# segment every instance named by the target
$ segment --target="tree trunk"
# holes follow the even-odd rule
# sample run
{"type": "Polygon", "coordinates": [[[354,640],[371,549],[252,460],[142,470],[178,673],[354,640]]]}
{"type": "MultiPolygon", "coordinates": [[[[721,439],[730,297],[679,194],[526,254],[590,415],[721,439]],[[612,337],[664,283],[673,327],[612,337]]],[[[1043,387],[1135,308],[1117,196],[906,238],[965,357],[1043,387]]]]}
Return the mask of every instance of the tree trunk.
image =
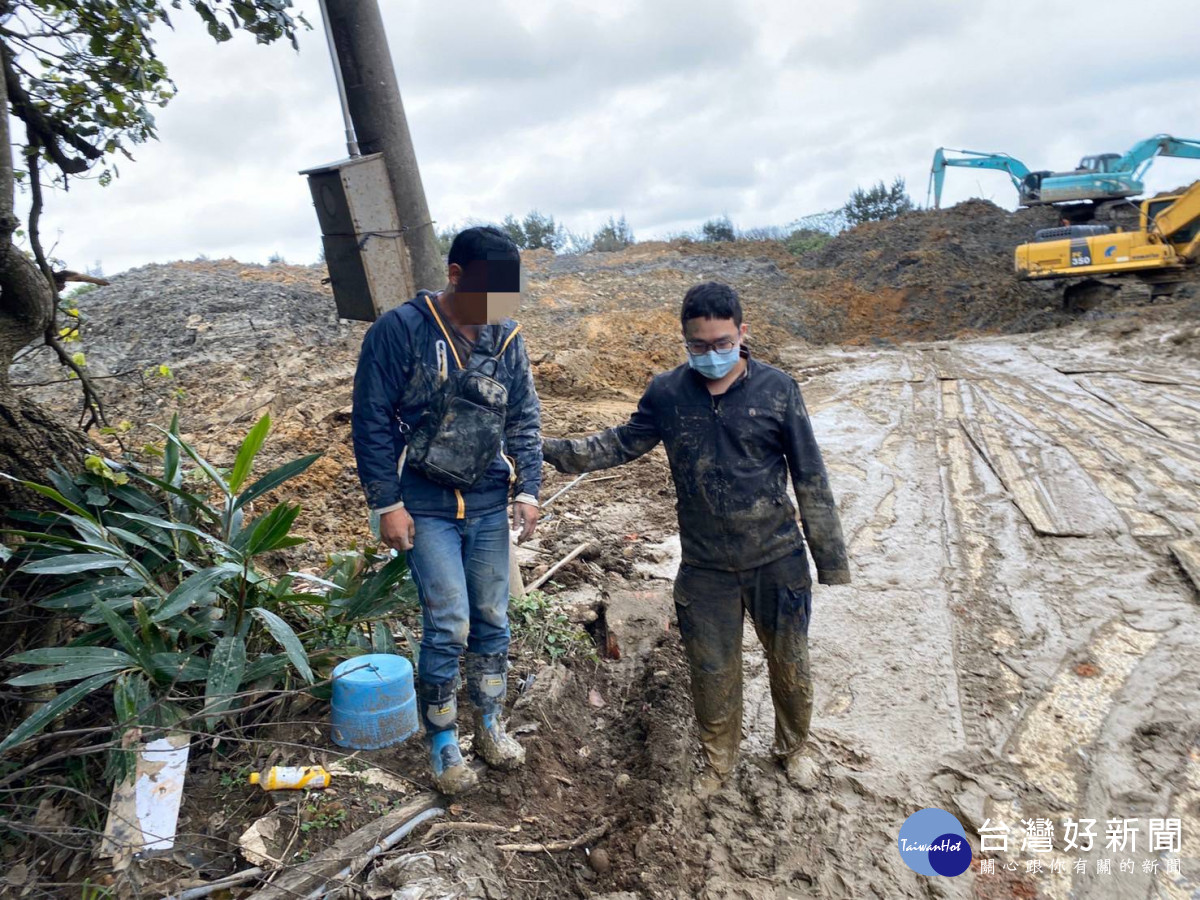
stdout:
{"type": "MultiPolygon", "coordinates": [[[[15,354],[35,340],[41,340],[53,317],[54,294],[46,277],[35,262],[11,242],[18,223],[14,213],[14,183],[7,96],[4,78],[0,76],[0,472],[16,478],[44,482],[46,470],[57,462],[70,469],[81,466],[85,437],[33,402],[16,396],[10,386],[9,371],[15,354]]],[[[38,505],[38,495],[17,486],[7,479],[0,478],[0,519],[11,509],[38,505]]],[[[0,54],[8,50],[0,46],[0,54]]]]}

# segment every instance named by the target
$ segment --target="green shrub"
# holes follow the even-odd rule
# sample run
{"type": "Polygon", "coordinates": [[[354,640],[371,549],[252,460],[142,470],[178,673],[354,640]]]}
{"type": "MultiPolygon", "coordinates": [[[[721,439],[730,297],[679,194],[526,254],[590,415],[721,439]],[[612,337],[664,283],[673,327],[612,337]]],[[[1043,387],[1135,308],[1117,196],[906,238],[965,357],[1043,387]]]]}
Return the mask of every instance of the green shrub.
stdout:
{"type": "Polygon", "coordinates": [[[0,546],[0,562],[31,580],[36,606],[80,620],[70,643],[18,652],[5,661],[39,667],[7,681],[12,687],[71,684],[0,740],[0,754],[27,740],[89,696],[103,690],[111,694],[117,736],[131,728],[171,727],[185,720],[213,729],[221,717],[236,713],[246,691],[261,692],[298,684],[311,685],[341,658],[391,643],[371,628],[397,605],[396,592],[408,573],[401,556],[372,571],[384,557],[353,553],[332,560],[324,577],[269,574],[263,561],[270,554],[305,542],[290,531],[301,507],[286,501],[260,510],[255,502],[305,470],[321,455],[316,453],[282,465],[247,485],[252,468],[271,426],[266,415],[246,435],[228,472],[219,471],[180,437],[178,416],[165,433],[161,475],[153,475],[134,464],[120,465],[93,456],[82,474],[49,473],[53,486],[22,482],[63,508],[57,513],[15,512],[9,516],[26,528],[6,532],[20,543],[0,546]],[[299,577],[318,582],[323,593],[303,593],[293,588],[299,577]],[[252,503],[257,515],[246,521],[252,503]]]}
{"type": "Polygon", "coordinates": [[[869,189],[856,188],[843,208],[843,212],[847,221],[851,227],[868,222],[892,219],[915,208],[905,189],[905,179],[897,175],[890,188],[881,181],[869,189]]]}
{"type": "Polygon", "coordinates": [[[710,219],[703,224],[701,230],[702,239],[707,242],[733,242],[737,236],[731,221],[726,215],[718,218],[710,219]]]}
{"type": "Polygon", "coordinates": [[[833,239],[833,235],[827,232],[814,229],[801,228],[793,231],[784,239],[785,248],[792,254],[798,256],[820,249],[833,239]]]}
{"type": "Polygon", "coordinates": [[[608,222],[599,229],[595,234],[592,241],[592,250],[604,252],[612,252],[621,250],[635,243],[634,235],[623,214],[620,219],[615,220],[610,216],[608,222]]]}

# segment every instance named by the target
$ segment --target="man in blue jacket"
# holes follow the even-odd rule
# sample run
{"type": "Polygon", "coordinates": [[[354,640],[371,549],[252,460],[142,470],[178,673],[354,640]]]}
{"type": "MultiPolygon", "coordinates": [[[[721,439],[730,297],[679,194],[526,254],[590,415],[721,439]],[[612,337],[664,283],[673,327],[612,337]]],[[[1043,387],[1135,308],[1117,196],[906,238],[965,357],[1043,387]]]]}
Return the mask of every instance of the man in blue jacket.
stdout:
{"type": "Polygon", "coordinates": [[[536,529],[541,476],[540,409],[520,328],[507,314],[515,309],[519,288],[519,251],[509,238],[493,227],[475,227],[457,234],[449,253],[447,286],[439,293],[426,292],[381,316],[365,336],[355,379],[352,424],[359,477],[382,540],[396,550],[405,551],[424,615],[417,689],[420,714],[428,736],[435,785],[447,795],[471,789],[478,779],[464,763],[458,743],[456,696],[461,656],[475,716],[474,748],[492,766],[508,770],[524,762],[524,749],[505,731],[500,715],[506,691],[510,543],[507,508],[512,497],[513,523],[522,542],[536,529]],[[501,447],[477,481],[468,487],[453,487],[404,465],[415,435],[436,415],[435,397],[456,371],[477,369],[491,376],[507,390],[501,447]]]}

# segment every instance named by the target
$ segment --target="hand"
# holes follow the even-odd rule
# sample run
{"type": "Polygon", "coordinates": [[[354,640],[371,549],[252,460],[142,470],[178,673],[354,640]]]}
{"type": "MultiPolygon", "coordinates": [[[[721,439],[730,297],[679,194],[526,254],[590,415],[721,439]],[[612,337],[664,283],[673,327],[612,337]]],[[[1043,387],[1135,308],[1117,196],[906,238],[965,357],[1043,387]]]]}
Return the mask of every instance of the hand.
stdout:
{"type": "Polygon", "coordinates": [[[412,550],[415,533],[415,525],[410,514],[402,507],[384,514],[380,518],[380,532],[381,538],[385,544],[399,551],[412,550]]]}
{"type": "Polygon", "coordinates": [[[513,529],[521,529],[517,539],[517,543],[523,543],[533,535],[541,512],[537,506],[521,502],[513,502],[513,529]]]}

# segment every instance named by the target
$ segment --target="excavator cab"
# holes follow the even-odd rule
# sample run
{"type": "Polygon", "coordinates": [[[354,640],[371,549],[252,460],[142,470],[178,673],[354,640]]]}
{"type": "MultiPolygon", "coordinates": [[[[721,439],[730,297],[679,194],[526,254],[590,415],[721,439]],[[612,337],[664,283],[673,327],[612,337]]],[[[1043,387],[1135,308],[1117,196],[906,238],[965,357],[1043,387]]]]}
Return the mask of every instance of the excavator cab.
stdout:
{"type": "Polygon", "coordinates": [[[1107,173],[1119,171],[1118,161],[1122,158],[1118,153],[1105,153],[1096,155],[1083,157],[1075,171],[1080,172],[1107,173]]]}

